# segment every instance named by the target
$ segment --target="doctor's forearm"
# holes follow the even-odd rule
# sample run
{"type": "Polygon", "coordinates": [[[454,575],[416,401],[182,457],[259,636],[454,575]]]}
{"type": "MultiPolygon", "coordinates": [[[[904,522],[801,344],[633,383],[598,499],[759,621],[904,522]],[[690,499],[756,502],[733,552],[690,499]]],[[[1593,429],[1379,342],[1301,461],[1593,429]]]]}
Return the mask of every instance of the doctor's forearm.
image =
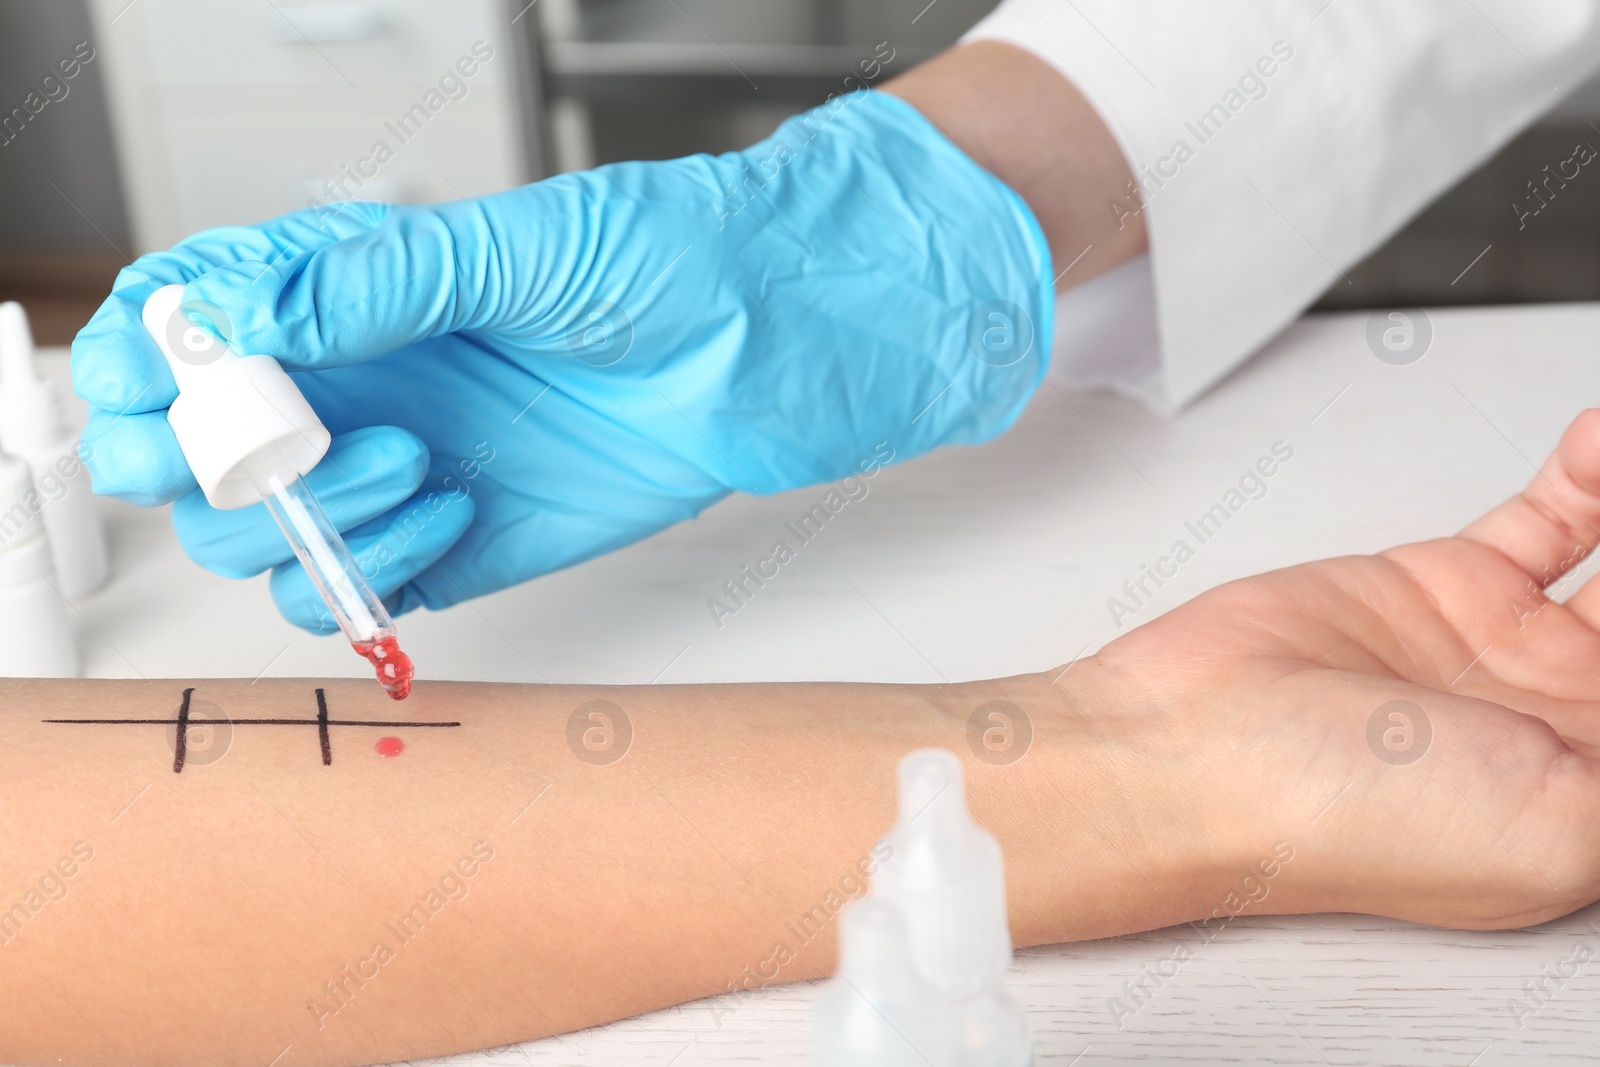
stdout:
{"type": "Polygon", "coordinates": [[[894,819],[894,764],[910,749],[937,744],[965,757],[973,812],[1006,848],[1012,928],[1019,945],[1101,935],[1199,917],[1226,877],[1226,864],[1191,860],[1208,825],[1200,811],[1165,811],[1174,774],[1111,711],[1115,695],[1068,684],[1093,675],[1081,665],[1052,687],[1049,674],[947,686],[793,684],[608,688],[431,683],[397,706],[368,681],[2,682],[0,695],[0,1063],[107,1064],[350,1064],[411,1058],[534,1038],[736,988],[824,975],[833,965],[833,912],[863,888],[875,841],[894,819]],[[994,699],[1025,709],[1034,733],[1026,755],[1005,766],[978,761],[967,739],[973,710],[994,699]],[[181,761],[175,736],[179,716],[188,719],[181,761]]]}
{"type": "Polygon", "coordinates": [[[1052,67],[1029,52],[991,40],[959,47],[943,54],[884,86],[885,90],[911,103],[950,139],[1019,194],[1034,211],[1050,245],[1059,290],[1070,288],[1127,261],[1148,248],[1143,215],[1110,210],[1111,201],[1125,201],[1133,174],[1114,138],[1090,103],[1052,67]]]}

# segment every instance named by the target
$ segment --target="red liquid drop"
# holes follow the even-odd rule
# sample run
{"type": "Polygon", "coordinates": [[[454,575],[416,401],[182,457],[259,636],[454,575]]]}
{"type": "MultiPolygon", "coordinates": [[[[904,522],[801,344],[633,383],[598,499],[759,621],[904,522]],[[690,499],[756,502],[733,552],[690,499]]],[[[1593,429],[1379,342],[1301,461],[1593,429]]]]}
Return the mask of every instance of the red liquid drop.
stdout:
{"type": "Polygon", "coordinates": [[[383,737],[375,744],[375,750],[378,755],[387,758],[398,757],[404,750],[404,743],[397,737],[383,737]]]}
{"type": "Polygon", "coordinates": [[[368,660],[376,668],[377,679],[392,699],[403,700],[409,695],[414,669],[412,661],[399,647],[395,637],[389,636],[375,641],[351,642],[354,650],[368,660]]]}

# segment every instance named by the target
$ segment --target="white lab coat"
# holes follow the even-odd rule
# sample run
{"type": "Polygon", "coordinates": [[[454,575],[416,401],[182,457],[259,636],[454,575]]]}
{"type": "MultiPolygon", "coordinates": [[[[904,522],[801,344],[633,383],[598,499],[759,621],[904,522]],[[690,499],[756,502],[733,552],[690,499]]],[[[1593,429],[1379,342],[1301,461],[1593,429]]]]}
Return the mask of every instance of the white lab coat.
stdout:
{"type": "Polygon", "coordinates": [[[1022,0],[1006,0],[964,38],[1001,40],[1031,51],[1059,69],[1089,100],[1118,141],[1142,189],[1106,211],[1145,211],[1151,253],[1058,297],[1052,375],[1071,384],[1113,387],[1170,412],[1194,399],[1286,326],[1347,270],[1600,66],[1600,4],[1593,0],[1022,0]]]}

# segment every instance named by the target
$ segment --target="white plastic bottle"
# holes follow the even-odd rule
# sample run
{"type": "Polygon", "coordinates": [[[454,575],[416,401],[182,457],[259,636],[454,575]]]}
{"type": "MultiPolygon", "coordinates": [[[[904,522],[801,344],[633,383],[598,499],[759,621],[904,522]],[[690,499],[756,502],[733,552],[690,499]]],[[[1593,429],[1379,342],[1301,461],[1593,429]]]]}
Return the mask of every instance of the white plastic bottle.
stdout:
{"type": "Polygon", "coordinates": [[[961,762],[952,752],[927,748],[907,755],[899,765],[899,808],[897,822],[885,839],[892,853],[872,878],[872,895],[896,905],[906,917],[917,971],[946,998],[951,1067],[1028,1067],[1033,1061],[1031,1029],[1019,1004],[1002,987],[1013,954],[1006,908],[1003,857],[995,837],[972,821],[966,803],[961,762]]]}
{"type": "Polygon", "coordinates": [[[78,663],[71,629],[61,597],[51,583],[51,558],[28,465],[18,458],[0,453],[0,677],[77,677],[78,663]]]}
{"type": "Polygon", "coordinates": [[[41,505],[44,527],[54,565],[56,585],[62,595],[75,598],[104,584],[109,568],[104,533],[90,485],[90,477],[78,458],[76,437],[67,430],[55,384],[40,377],[35,366],[33,341],[26,314],[18,303],[0,303],[0,448],[27,461],[41,505]]]}
{"type": "Polygon", "coordinates": [[[839,919],[839,963],[835,976],[821,988],[813,1008],[812,1063],[818,1067],[949,1067],[948,1042],[944,1035],[943,997],[915,970],[905,915],[890,902],[870,896],[846,906],[839,919]]]}

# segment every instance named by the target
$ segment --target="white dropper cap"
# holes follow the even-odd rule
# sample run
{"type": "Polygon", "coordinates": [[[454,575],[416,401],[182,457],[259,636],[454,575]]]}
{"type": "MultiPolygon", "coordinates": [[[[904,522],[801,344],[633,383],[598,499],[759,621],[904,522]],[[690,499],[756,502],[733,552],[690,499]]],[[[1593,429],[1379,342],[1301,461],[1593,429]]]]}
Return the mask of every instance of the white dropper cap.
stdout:
{"type": "Polygon", "coordinates": [[[947,997],[956,999],[998,992],[1013,955],[1006,909],[1002,852],[996,838],[973,821],[967,811],[961,761],[950,751],[926,748],[907,755],[899,765],[899,810],[896,824],[884,840],[893,852],[872,878],[872,892],[898,906],[908,919],[914,956],[921,974],[947,997]]]}
{"type": "Polygon", "coordinates": [[[34,342],[25,312],[20,304],[9,301],[0,304],[0,447],[14,454],[23,454],[22,442],[44,435],[62,433],[63,420],[59,396],[54,384],[37,374],[34,358],[34,342]]]}
{"type": "Polygon", "coordinates": [[[262,499],[255,483],[275,476],[286,484],[311,470],[328,450],[331,436],[291,378],[273,358],[263,355],[240,356],[197,324],[186,312],[194,312],[215,322],[218,312],[202,305],[184,306],[182,285],[170,285],[157,290],[143,305],[143,324],[165,358],[180,392],[168,411],[168,421],[207,501],[218,509],[242,508],[262,499]]]}
{"type": "Polygon", "coordinates": [[[888,901],[869,896],[845,907],[839,919],[839,963],[834,977],[821,988],[813,1008],[812,1064],[816,1067],[927,1067],[945,1063],[943,998],[917,971],[911,955],[910,933],[904,913],[888,901]]]}

